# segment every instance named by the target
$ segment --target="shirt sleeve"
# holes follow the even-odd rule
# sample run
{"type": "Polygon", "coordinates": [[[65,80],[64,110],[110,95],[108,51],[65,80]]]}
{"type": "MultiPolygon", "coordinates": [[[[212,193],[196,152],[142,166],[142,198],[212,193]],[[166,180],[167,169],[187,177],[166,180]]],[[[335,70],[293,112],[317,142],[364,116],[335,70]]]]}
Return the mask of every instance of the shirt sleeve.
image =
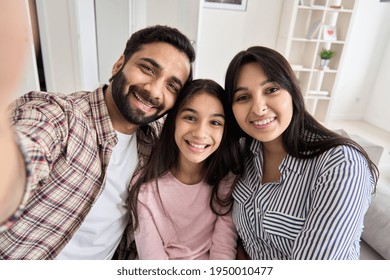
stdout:
{"type": "MultiPolygon", "coordinates": [[[[210,250],[210,259],[218,260],[227,259],[236,259],[237,233],[232,217],[232,211],[229,211],[228,213],[222,216],[218,216],[215,225],[214,231],[212,237],[212,244],[210,250]]],[[[221,182],[221,193],[223,197],[230,193],[230,189],[235,177],[231,173],[221,182]]]]}
{"type": "Polygon", "coordinates": [[[232,218],[232,212],[230,211],[229,213],[223,216],[218,216],[216,222],[214,231],[212,237],[212,244],[210,250],[210,260],[226,260],[230,259],[231,260],[236,259],[236,250],[237,234],[232,218]]]}
{"type": "Polygon", "coordinates": [[[345,259],[352,255],[359,255],[359,252],[350,252],[351,248],[359,248],[359,246],[352,246],[353,242],[359,242],[363,227],[363,219],[371,200],[371,193],[373,189],[373,181],[365,159],[361,156],[359,152],[349,148],[338,151],[346,154],[342,159],[334,157],[328,161],[328,167],[318,179],[313,194],[312,206],[309,213],[303,228],[298,235],[292,253],[292,259],[326,259],[330,260],[345,259]]]}
{"type": "Polygon", "coordinates": [[[44,100],[32,100],[33,92],[22,97],[12,104],[12,114],[11,119],[14,130],[17,143],[24,159],[26,174],[26,180],[25,193],[18,208],[11,217],[0,226],[0,232],[8,229],[16,222],[23,212],[29,199],[38,183],[49,175],[52,164],[61,151],[61,139],[65,139],[66,123],[64,113],[58,105],[50,103],[44,100]]]}
{"type": "Polygon", "coordinates": [[[139,227],[135,230],[134,235],[138,253],[139,259],[144,260],[169,260],[168,256],[165,251],[162,239],[155,224],[153,216],[151,210],[146,202],[146,193],[141,191],[139,195],[138,206],[138,211],[139,227]]]}

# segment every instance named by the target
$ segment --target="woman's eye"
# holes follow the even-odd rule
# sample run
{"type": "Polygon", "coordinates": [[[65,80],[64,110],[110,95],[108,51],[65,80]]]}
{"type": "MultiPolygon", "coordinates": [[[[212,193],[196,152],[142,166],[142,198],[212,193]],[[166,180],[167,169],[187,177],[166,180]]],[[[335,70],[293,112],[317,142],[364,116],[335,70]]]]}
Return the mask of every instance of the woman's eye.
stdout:
{"type": "Polygon", "coordinates": [[[267,94],[271,94],[276,92],[279,91],[279,88],[275,87],[273,87],[269,88],[266,92],[267,94]]]}
{"type": "Polygon", "coordinates": [[[235,101],[238,102],[242,102],[248,99],[249,97],[246,95],[238,95],[237,97],[236,95],[235,101]]]}

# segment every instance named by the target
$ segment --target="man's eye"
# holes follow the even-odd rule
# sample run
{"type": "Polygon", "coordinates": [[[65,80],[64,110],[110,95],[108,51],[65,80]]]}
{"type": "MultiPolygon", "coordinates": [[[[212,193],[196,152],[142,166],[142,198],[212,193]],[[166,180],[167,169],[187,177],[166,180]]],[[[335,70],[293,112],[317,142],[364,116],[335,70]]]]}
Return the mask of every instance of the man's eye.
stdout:
{"type": "Polygon", "coordinates": [[[169,90],[174,93],[180,92],[179,91],[179,90],[177,86],[175,86],[177,85],[173,83],[169,83],[168,86],[169,90]]]}
{"type": "Polygon", "coordinates": [[[154,74],[154,70],[150,67],[146,65],[141,65],[141,69],[144,73],[153,75],[154,74]]]}

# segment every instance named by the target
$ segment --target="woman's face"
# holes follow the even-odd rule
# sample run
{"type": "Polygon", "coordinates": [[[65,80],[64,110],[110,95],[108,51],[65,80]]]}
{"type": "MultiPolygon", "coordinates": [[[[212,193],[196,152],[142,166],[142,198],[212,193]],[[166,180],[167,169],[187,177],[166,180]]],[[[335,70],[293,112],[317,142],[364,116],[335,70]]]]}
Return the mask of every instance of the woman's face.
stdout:
{"type": "Polygon", "coordinates": [[[238,124],[244,132],[255,139],[265,143],[276,140],[280,140],[282,134],[290,124],[293,114],[293,107],[291,95],[286,90],[282,88],[275,82],[270,81],[258,63],[253,62],[245,65],[241,68],[234,94],[232,106],[233,112],[238,124]]]}
{"type": "Polygon", "coordinates": [[[221,142],[224,130],[225,120],[225,116],[222,104],[217,98],[204,91],[197,94],[186,102],[179,112],[176,118],[175,129],[175,141],[180,151],[179,155],[181,163],[194,164],[198,164],[202,162],[214,152],[219,146],[221,142]]]}

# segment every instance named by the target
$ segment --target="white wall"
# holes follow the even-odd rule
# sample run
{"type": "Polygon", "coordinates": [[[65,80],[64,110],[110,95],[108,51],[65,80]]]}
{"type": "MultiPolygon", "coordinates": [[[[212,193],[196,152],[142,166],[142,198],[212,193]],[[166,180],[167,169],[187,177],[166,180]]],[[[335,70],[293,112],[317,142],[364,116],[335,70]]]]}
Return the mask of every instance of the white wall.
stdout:
{"type": "Polygon", "coordinates": [[[131,33],[131,18],[129,14],[131,10],[130,3],[128,0],[116,0],[112,1],[102,0],[95,0],[96,26],[97,39],[99,78],[100,83],[108,83],[109,78],[112,76],[112,69],[114,64],[120,57],[123,53],[128,39],[131,33]]]}
{"type": "MultiPolygon", "coordinates": [[[[378,73],[373,85],[369,91],[370,97],[365,116],[365,120],[371,123],[388,131],[390,131],[390,69],[390,37],[387,42],[387,47],[385,50],[384,55],[385,56],[381,57],[382,61],[380,68],[378,69],[378,73]]],[[[388,5],[390,6],[390,2],[388,5]]]]}
{"type": "Polygon", "coordinates": [[[47,90],[55,92],[69,93],[78,90],[89,90],[93,89],[98,85],[97,54],[95,31],[94,4],[93,0],[85,0],[81,1],[73,0],[36,0],[37,8],[44,68],[46,81],[47,90]]]}
{"type": "MultiPolygon", "coordinates": [[[[377,71],[381,69],[388,70],[390,62],[383,59],[390,36],[390,26],[389,22],[390,14],[390,3],[379,2],[379,0],[373,1],[359,0],[347,47],[344,54],[344,67],[340,71],[338,87],[335,91],[335,98],[330,113],[330,120],[360,120],[365,119],[371,122],[375,119],[373,112],[387,113],[387,118],[380,117],[383,121],[389,119],[390,110],[381,110],[384,104],[390,105],[390,95],[383,95],[381,99],[374,97],[374,89],[377,82],[377,76],[387,75],[377,71]],[[370,102],[370,108],[367,107],[370,102]]],[[[380,122],[374,120],[373,124],[377,126],[380,122]]],[[[378,89],[376,91],[386,90],[390,87],[378,89]]]]}
{"type": "Polygon", "coordinates": [[[275,0],[271,1],[265,0],[247,0],[247,11],[221,10],[217,9],[203,8],[201,19],[201,26],[199,31],[198,52],[197,56],[198,64],[197,78],[207,78],[214,79],[222,85],[224,85],[224,78],[227,67],[229,63],[236,53],[249,47],[255,45],[264,45],[275,49],[283,0],[275,0]]]}

